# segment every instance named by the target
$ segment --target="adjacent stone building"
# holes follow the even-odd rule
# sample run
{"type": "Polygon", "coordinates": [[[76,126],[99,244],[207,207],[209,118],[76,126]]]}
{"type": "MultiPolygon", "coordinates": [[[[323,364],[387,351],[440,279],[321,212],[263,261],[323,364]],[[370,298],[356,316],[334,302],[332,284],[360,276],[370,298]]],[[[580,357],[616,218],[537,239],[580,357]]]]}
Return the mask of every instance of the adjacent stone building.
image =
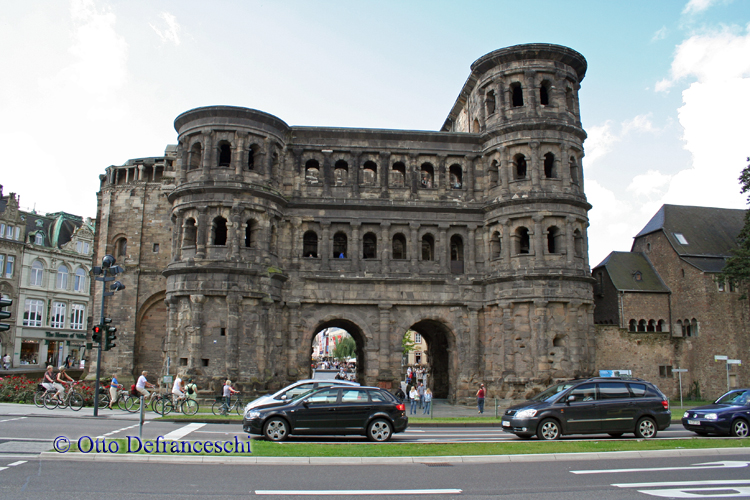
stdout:
{"type": "Polygon", "coordinates": [[[632,369],[633,375],[657,382],[667,395],[679,397],[678,377],[672,373],[673,368],[687,369],[682,378],[685,392],[697,392],[709,399],[719,396],[727,389],[727,365],[724,361],[714,362],[715,355],[742,360],[743,366],[729,365],[729,387],[748,385],[747,356],[750,351],[748,302],[733,283],[723,283],[718,277],[737,242],[737,237],[744,224],[744,210],[668,205],[664,205],[635,238],[631,252],[614,252],[593,270],[596,308],[595,321],[598,325],[596,362],[597,368],[632,369]]]}
{"type": "Polygon", "coordinates": [[[588,203],[583,191],[583,132],[577,96],[587,68],[585,59],[575,51],[557,45],[531,44],[497,50],[478,59],[439,132],[290,126],[269,113],[241,107],[215,106],[189,110],[175,119],[178,145],[168,147],[164,156],[138,159],[105,169],[98,198],[96,262],[110,252],[127,271],[119,279],[128,287],[108,300],[107,313],[118,327],[118,348],[103,355],[104,366],[124,374],[190,372],[204,388],[223,378],[270,387],[309,375],[312,340],[324,328],[341,327],[356,340],[359,381],[389,387],[401,377],[402,338],[410,328],[426,340],[432,389],[436,396],[467,401],[484,381],[493,395],[519,394],[555,379],[591,373],[595,354],[592,285],[587,254],[588,203]]]}

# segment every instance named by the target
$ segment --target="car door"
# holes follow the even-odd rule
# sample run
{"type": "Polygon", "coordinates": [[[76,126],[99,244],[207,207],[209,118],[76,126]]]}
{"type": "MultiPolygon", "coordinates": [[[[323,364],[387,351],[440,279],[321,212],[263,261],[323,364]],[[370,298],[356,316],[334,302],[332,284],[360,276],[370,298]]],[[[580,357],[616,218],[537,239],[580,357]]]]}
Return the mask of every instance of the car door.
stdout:
{"type": "Polygon", "coordinates": [[[322,434],[335,433],[338,427],[337,413],[340,389],[335,387],[316,392],[303,399],[294,411],[294,428],[295,432],[306,433],[318,433],[322,434]]]}
{"type": "Polygon", "coordinates": [[[603,432],[633,432],[635,425],[635,419],[639,411],[638,398],[632,397],[626,383],[614,381],[612,382],[598,382],[599,400],[599,406],[603,432]]]}
{"type": "Polygon", "coordinates": [[[366,390],[354,387],[343,387],[341,395],[341,404],[337,412],[338,426],[343,429],[359,432],[363,430],[366,421],[373,409],[373,405],[370,401],[366,390]]]}
{"type": "Polygon", "coordinates": [[[601,428],[601,424],[595,383],[586,383],[573,388],[561,402],[562,406],[560,408],[561,415],[565,421],[565,432],[573,434],[578,433],[587,433],[598,432],[601,428]]]}
{"type": "Polygon", "coordinates": [[[316,388],[316,384],[312,382],[297,385],[287,390],[278,396],[275,400],[282,401],[290,401],[296,397],[301,395],[315,388],[316,388]]]}

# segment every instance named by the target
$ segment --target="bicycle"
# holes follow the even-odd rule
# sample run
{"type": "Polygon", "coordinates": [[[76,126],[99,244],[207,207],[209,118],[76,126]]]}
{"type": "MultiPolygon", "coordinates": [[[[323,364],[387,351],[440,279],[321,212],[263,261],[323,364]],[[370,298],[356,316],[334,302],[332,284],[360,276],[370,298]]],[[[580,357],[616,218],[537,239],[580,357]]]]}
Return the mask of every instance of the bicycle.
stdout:
{"type": "Polygon", "coordinates": [[[81,382],[77,381],[72,383],[69,383],[70,387],[65,396],[61,401],[57,396],[56,391],[48,391],[43,397],[44,407],[51,410],[59,407],[62,408],[70,407],[73,411],[79,411],[83,406],[84,400],[82,395],[74,390],[75,386],[81,382]]]}
{"type": "MultiPolygon", "coordinates": [[[[116,390],[116,398],[112,403],[113,407],[116,403],[120,410],[126,411],[126,399],[128,398],[128,394],[123,391],[121,387],[116,390]]],[[[109,401],[111,398],[108,394],[107,399],[107,406],[109,406],[109,401]]]]}
{"type": "Polygon", "coordinates": [[[244,404],[238,393],[234,402],[231,402],[231,395],[230,398],[230,403],[228,406],[225,402],[223,396],[218,396],[212,406],[212,411],[214,415],[221,416],[225,416],[229,414],[232,410],[236,411],[238,415],[243,415],[244,404]]]}
{"type": "Polygon", "coordinates": [[[172,393],[172,397],[170,400],[169,395],[165,395],[154,401],[153,405],[152,405],[155,412],[163,416],[173,411],[181,412],[186,415],[195,415],[199,409],[199,405],[197,401],[192,399],[180,398],[176,398],[172,393]]]}
{"type": "MultiPolygon", "coordinates": [[[[132,413],[135,413],[140,411],[141,394],[136,391],[135,393],[131,393],[126,396],[124,406],[125,404],[125,410],[132,413]]],[[[153,405],[154,398],[158,398],[162,397],[154,391],[151,391],[148,397],[144,397],[144,408],[148,408],[149,404],[153,405]]]]}
{"type": "Polygon", "coordinates": [[[37,407],[42,408],[44,407],[44,396],[48,393],[56,394],[56,389],[47,390],[43,385],[39,384],[33,398],[34,403],[37,407]]]}

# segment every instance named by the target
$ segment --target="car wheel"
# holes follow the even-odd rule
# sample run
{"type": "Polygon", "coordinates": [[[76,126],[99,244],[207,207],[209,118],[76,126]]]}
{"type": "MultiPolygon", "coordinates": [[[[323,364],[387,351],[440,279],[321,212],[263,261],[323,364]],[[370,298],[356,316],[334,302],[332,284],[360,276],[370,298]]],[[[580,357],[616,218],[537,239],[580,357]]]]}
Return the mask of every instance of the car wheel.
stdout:
{"type": "Polygon", "coordinates": [[[560,438],[561,432],[560,427],[557,421],[552,419],[544,419],[540,424],[537,431],[537,435],[539,439],[546,440],[556,440],[560,438]]]}
{"type": "Polygon", "coordinates": [[[737,437],[743,437],[741,438],[747,437],[750,433],[750,429],[748,426],[748,422],[742,419],[736,419],[732,424],[731,431],[731,435],[737,437]]]}
{"type": "Polygon", "coordinates": [[[370,441],[379,442],[384,442],[389,440],[392,435],[392,426],[387,420],[381,419],[375,419],[368,425],[367,436],[370,441]]]}
{"type": "Polygon", "coordinates": [[[649,417],[644,417],[638,421],[635,431],[635,436],[638,438],[652,438],[656,437],[657,433],[657,429],[655,421],[649,417]]]}
{"type": "Polygon", "coordinates": [[[526,440],[531,438],[533,435],[534,434],[524,433],[519,433],[521,434],[516,434],[518,438],[526,440]]]}
{"type": "Polygon", "coordinates": [[[614,433],[609,433],[610,436],[614,438],[619,438],[624,434],[621,432],[616,432],[614,433]]]}
{"type": "Polygon", "coordinates": [[[281,442],[287,439],[289,432],[288,424],[283,418],[271,418],[264,424],[264,434],[269,441],[281,442]]]}

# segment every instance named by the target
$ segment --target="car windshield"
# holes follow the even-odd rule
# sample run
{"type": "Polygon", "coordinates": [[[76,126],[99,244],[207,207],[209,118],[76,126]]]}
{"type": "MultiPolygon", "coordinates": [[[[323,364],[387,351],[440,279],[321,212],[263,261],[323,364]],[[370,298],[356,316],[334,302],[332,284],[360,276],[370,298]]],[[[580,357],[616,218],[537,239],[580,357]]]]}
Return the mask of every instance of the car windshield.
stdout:
{"type": "Polygon", "coordinates": [[[545,402],[554,400],[560,393],[568,389],[575,384],[571,382],[565,382],[550,387],[541,393],[531,398],[531,401],[545,402]]]}
{"type": "Polygon", "coordinates": [[[750,390],[743,390],[739,391],[733,391],[725,394],[718,399],[715,403],[717,404],[740,405],[747,405],[750,400],[750,390]]]}

